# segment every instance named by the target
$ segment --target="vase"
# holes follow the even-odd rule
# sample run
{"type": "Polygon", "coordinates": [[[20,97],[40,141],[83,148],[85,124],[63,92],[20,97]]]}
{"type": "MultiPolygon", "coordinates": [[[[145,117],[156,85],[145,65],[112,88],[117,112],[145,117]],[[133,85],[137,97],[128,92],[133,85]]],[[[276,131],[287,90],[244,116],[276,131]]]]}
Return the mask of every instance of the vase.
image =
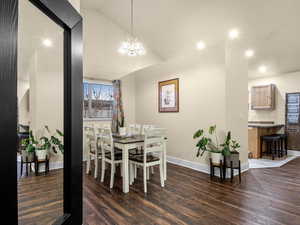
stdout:
{"type": "Polygon", "coordinates": [[[222,161],[223,161],[223,157],[222,153],[218,153],[212,152],[210,154],[212,162],[212,163],[217,164],[221,163],[219,162],[222,161]]]}
{"type": "Polygon", "coordinates": [[[36,150],[36,156],[38,160],[45,160],[48,154],[48,151],[46,150],[36,150]]]}
{"type": "Polygon", "coordinates": [[[230,167],[231,165],[231,161],[234,168],[240,167],[239,166],[239,152],[235,151],[236,152],[231,152],[231,154],[227,156],[225,156],[225,162],[227,167],[230,167]]]}
{"type": "Polygon", "coordinates": [[[25,150],[22,150],[22,158],[23,162],[33,162],[34,160],[34,152],[29,152],[25,150]]]}

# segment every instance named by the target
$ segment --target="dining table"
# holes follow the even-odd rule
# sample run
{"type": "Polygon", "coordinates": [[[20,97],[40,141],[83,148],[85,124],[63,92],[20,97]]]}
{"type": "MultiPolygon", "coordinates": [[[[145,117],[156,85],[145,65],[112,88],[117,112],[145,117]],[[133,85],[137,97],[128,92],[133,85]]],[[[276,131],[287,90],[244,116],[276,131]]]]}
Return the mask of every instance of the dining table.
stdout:
{"type": "MultiPolygon", "coordinates": [[[[146,135],[139,135],[121,136],[118,134],[113,134],[114,147],[121,150],[122,152],[122,156],[123,172],[122,176],[123,182],[123,193],[128,193],[129,191],[129,150],[136,149],[136,148],[140,149],[144,146],[145,136],[146,135]]],[[[163,162],[164,180],[168,179],[167,178],[167,156],[166,152],[167,146],[166,148],[167,142],[167,138],[164,138],[163,147],[163,159],[162,157],[163,162]]],[[[98,138],[100,137],[99,135],[98,138]]]]}

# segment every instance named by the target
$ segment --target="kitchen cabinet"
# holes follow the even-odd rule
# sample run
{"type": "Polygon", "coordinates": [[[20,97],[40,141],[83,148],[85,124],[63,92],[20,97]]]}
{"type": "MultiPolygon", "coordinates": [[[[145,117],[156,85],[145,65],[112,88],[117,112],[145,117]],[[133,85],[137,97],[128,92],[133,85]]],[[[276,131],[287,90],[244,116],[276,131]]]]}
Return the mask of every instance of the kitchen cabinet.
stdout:
{"type": "Polygon", "coordinates": [[[268,85],[254,86],[251,88],[251,109],[254,110],[274,110],[275,108],[275,92],[276,88],[274,84],[272,84],[268,85]]]}

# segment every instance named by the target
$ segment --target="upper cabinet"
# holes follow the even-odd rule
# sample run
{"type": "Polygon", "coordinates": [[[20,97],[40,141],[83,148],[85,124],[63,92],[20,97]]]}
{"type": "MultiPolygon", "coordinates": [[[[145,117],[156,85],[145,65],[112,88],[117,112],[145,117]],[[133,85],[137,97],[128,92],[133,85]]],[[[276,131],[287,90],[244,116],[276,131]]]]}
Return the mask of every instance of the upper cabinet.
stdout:
{"type": "Polygon", "coordinates": [[[251,109],[254,110],[274,110],[275,108],[275,89],[276,89],[275,85],[271,84],[270,85],[254,86],[251,89],[251,109]]]}

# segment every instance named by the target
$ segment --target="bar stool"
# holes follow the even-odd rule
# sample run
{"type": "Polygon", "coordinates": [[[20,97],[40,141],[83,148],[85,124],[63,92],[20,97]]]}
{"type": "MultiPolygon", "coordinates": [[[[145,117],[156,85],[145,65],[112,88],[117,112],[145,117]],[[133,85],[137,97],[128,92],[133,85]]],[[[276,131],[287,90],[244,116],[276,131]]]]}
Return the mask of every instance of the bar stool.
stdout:
{"type": "Polygon", "coordinates": [[[281,156],[285,155],[286,157],[287,155],[287,134],[276,134],[280,136],[280,148],[281,156]]]}
{"type": "MultiPolygon", "coordinates": [[[[272,160],[274,160],[276,154],[279,158],[280,148],[281,139],[280,135],[266,135],[261,137],[261,149],[263,149],[263,144],[266,143],[266,154],[272,156],[272,160]]],[[[263,152],[262,153],[263,155],[263,152]]]]}

